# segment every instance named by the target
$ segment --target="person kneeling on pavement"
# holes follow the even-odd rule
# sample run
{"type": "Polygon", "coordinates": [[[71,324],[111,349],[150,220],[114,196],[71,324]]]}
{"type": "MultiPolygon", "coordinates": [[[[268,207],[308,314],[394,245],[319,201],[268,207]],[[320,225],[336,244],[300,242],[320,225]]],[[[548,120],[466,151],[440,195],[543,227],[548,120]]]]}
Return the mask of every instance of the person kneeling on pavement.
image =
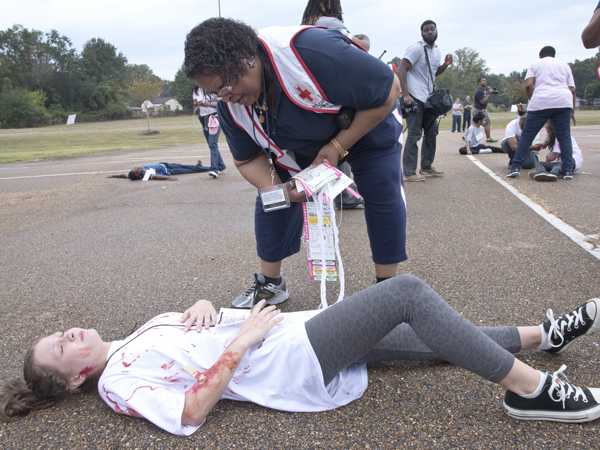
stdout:
{"type": "Polygon", "coordinates": [[[465,145],[459,149],[460,154],[464,155],[468,155],[484,153],[502,153],[502,149],[500,147],[490,146],[483,143],[485,135],[484,125],[486,118],[485,114],[478,110],[473,117],[473,123],[469,128],[465,137],[465,145]]]}
{"type": "MultiPolygon", "coordinates": [[[[519,142],[522,132],[525,125],[527,117],[527,113],[525,109],[525,105],[519,104],[518,107],[518,118],[513,120],[506,126],[505,137],[502,141],[501,146],[503,152],[508,154],[509,158],[509,168],[512,161],[519,142]]],[[[539,133],[530,144],[529,151],[523,160],[523,168],[528,169],[534,168],[537,161],[538,161],[537,152],[542,148],[541,144],[534,144],[535,142],[539,142],[539,133]]]]}

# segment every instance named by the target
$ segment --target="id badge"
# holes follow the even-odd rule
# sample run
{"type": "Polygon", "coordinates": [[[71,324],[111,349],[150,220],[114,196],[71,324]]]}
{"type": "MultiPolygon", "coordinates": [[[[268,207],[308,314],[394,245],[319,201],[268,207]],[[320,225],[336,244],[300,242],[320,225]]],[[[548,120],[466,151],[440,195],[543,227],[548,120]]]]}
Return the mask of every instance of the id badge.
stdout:
{"type": "Polygon", "coordinates": [[[264,212],[268,212],[290,207],[290,203],[287,188],[283,183],[258,190],[259,192],[264,212]]]}

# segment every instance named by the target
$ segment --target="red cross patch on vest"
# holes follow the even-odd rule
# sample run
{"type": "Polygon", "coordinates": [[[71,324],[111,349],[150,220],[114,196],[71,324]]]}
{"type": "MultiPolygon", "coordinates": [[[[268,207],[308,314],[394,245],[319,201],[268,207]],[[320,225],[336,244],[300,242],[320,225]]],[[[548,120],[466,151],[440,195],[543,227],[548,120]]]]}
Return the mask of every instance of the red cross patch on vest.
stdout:
{"type": "Polygon", "coordinates": [[[298,99],[304,103],[310,105],[314,104],[316,102],[317,98],[316,94],[307,86],[299,84],[294,85],[293,95],[298,99]]]}

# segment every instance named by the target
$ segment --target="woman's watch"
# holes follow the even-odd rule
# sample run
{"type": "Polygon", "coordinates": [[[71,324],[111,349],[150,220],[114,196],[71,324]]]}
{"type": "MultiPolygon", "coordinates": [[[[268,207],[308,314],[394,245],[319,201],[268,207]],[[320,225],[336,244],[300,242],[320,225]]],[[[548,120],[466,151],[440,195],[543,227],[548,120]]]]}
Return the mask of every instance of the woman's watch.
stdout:
{"type": "Polygon", "coordinates": [[[348,151],[344,149],[344,148],[335,137],[331,139],[330,143],[335,147],[339,154],[339,158],[341,159],[345,158],[348,154],[348,151]]]}

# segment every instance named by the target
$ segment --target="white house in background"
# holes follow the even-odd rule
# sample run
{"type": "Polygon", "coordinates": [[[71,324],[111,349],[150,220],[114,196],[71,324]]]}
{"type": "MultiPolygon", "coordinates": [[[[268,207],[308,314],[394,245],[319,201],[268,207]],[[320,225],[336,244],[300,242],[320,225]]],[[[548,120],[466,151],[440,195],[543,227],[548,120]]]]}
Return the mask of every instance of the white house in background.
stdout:
{"type": "Polygon", "coordinates": [[[146,113],[147,108],[151,113],[157,114],[162,108],[175,111],[184,109],[181,106],[174,97],[161,97],[144,101],[141,106],[143,112],[146,113]]]}

